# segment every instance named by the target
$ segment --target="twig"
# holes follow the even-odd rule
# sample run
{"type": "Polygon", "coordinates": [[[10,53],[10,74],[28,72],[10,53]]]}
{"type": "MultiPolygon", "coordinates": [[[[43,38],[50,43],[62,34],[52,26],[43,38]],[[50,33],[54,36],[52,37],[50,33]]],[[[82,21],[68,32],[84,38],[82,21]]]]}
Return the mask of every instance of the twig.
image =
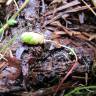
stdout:
{"type": "Polygon", "coordinates": [[[17,0],[13,0],[18,10],[19,10],[19,7],[16,1],[17,0]]]}
{"type": "Polygon", "coordinates": [[[56,88],[56,93],[55,94],[58,92],[63,83],[68,77],[77,66],[78,64],[78,62],[75,62],[72,67],[62,80],[58,86],[57,90],[56,88]]]}
{"type": "Polygon", "coordinates": [[[8,5],[14,0],[5,0],[7,1],[6,5],[8,5]]]}
{"type": "Polygon", "coordinates": [[[40,0],[42,1],[42,13],[45,13],[45,5],[44,0],[40,0]]]}
{"type": "Polygon", "coordinates": [[[96,17],[96,13],[87,3],[83,0],[82,1],[89,9],[96,17]]]}
{"type": "Polygon", "coordinates": [[[0,54],[0,60],[3,59],[6,61],[8,61],[5,57],[4,59],[4,55],[0,54]]]}
{"type": "Polygon", "coordinates": [[[56,16],[55,16],[50,20],[46,21],[43,25],[43,27],[44,27],[49,24],[60,18],[61,16],[65,16],[63,17],[65,18],[69,16],[68,14],[60,13],[56,16]]]}
{"type": "MultiPolygon", "coordinates": [[[[85,10],[89,8],[86,6],[81,6],[83,7],[79,6],[78,7],[74,7],[74,8],[70,10],[70,9],[65,11],[64,13],[72,13],[85,10]]],[[[89,6],[90,6],[90,5],[89,4],[89,6]]]]}
{"type": "MultiPolygon", "coordinates": [[[[80,2],[76,0],[73,1],[68,3],[62,6],[61,6],[54,10],[54,14],[55,13],[62,10],[69,8],[73,6],[75,6],[79,4],[80,4],[80,2]]],[[[48,15],[53,14],[53,10],[45,14],[45,16],[48,15]]]]}
{"type": "Polygon", "coordinates": [[[62,6],[58,8],[57,8],[55,12],[57,12],[65,9],[76,5],[80,4],[80,2],[76,0],[73,1],[62,6]]]}

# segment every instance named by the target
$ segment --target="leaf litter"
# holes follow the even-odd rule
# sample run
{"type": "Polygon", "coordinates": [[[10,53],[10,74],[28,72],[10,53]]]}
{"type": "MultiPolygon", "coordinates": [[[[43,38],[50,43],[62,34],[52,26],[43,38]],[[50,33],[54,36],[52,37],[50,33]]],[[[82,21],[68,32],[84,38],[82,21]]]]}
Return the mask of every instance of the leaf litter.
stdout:
{"type": "MultiPolygon", "coordinates": [[[[22,10],[21,14],[20,12],[17,18],[15,16],[17,22],[14,26],[12,22],[11,26],[5,30],[2,36],[0,44],[0,94],[4,95],[8,94],[14,96],[25,96],[23,95],[30,96],[56,96],[72,96],[72,94],[77,95],[75,94],[87,95],[91,96],[96,93],[95,92],[96,87],[94,87],[96,79],[96,50],[95,52],[96,46],[96,32],[95,34],[96,29],[95,26],[96,24],[95,19],[96,21],[95,11],[96,7],[95,6],[94,0],[90,1],[86,0],[43,0],[30,0],[28,4],[24,6],[24,10],[22,10]],[[23,33],[25,33],[26,32],[30,33],[34,32],[37,34],[42,34],[44,35],[44,39],[45,41],[41,44],[38,43],[34,44],[31,40],[28,41],[33,43],[29,44],[27,39],[27,43],[22,43],[20,38],[23,33]],[[83,90],[82,86],[86,86],[86,90],[83,90]],[[94,88],[87,91],[86,93],[87,87],[90,88],[94,88]],[[76,90],[79,92],[81,93],[76,93],[76,90]],[[70,91],[73,89],[72,93],[70,91]],[[90,93],[91,90],[93,93],[90,93]],[[13,38],[16,37],[15,39],[13,38]],[[89,86],[94,86],[92,87],[89,86]]],[[[19,10],[21,5],[28,0],[18,0],[14,2],[12,2],[12,0],[10,4],[6,5],[6,2],[2,2],[2,0],[1,0],[0,7],[1,12],[0,19],[3,25],[6,21],[6,17],[7,18],[11,17],[13,13],[14,14],[19,10]],[[1,14],[3,13],[1,11],[6,12],[5,14],[1,14]],[[1,17],[3,16],[4,18],[1,17]]],[[[35,40],[35,42],[40,40],[33,39],[35,40]]],[[[7,1],[9,2],[11,1],[10,0],[7,1]]],[[[7,23],[10,25],[8,22],[7,23]]]]}

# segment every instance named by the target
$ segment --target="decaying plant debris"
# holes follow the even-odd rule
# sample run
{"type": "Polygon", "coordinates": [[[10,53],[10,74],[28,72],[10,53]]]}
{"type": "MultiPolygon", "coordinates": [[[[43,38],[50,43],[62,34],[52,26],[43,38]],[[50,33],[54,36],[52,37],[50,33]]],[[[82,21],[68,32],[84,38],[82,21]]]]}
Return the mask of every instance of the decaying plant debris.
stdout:
{"type": "Polygon", "coordinates": [[[92,96],[95,94],[96,86],[96,59],[96,30],[95,25],[96,27],[96,5],[95,0],[7,0],[7,2],[0,0],[0,95],[6,96],[6,94],[14,96],[75,96],[79,95],[86,96],[84,95],[92,96]],[[42,34],[44,38],[40,38],[45,40],[41,43],[37,43],[36,41],[40,42],[37,37],[31,41],[29,41],[33,43],[28,43],[28,40],[23,43],[21,41],[21,35],[26,32],[35,32],[38,34],[42,34]]]}

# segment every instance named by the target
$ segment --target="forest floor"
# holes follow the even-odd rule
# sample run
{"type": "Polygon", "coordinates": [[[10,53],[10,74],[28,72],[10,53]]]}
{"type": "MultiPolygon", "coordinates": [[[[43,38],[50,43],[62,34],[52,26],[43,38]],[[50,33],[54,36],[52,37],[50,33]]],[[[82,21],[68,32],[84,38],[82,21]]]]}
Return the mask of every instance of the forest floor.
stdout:
{"type": "Polygon", "coordinates": [[[1,2],[0,11],[0,44],[0,96],[8,96],[6,95],[13,96],[78,96],[95,96],[96,94],[96,37],[96,7],[95,0],[38,0],[12,0],[14,1],[8,0],[6,4],[1,2]],[[23,37],[23,41],[21,37],[26,31],[26,35],[23,37]],[[30,39],[31,35],[32,35],[34,39],[30,39]],[[7,4],[10,1],[12,3],[7,4]]]}

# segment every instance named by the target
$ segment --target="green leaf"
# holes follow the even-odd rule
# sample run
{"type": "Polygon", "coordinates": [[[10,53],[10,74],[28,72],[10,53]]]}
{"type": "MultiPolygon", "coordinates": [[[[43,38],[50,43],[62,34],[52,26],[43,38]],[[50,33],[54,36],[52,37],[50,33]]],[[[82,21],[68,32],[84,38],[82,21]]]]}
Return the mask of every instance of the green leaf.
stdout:
{"type": "Polygon", "coordinates": [[[75,93],[74,91],[74,94],[78,95],[82,94],[82,91],[81,93],[78,89],[75,93]]]}
{"type": "Polygon", "coordinates": [[[14,19],[9,19],[7,22],[8,25],[11,26],[16,24],[18,22],[14,19]]]}

